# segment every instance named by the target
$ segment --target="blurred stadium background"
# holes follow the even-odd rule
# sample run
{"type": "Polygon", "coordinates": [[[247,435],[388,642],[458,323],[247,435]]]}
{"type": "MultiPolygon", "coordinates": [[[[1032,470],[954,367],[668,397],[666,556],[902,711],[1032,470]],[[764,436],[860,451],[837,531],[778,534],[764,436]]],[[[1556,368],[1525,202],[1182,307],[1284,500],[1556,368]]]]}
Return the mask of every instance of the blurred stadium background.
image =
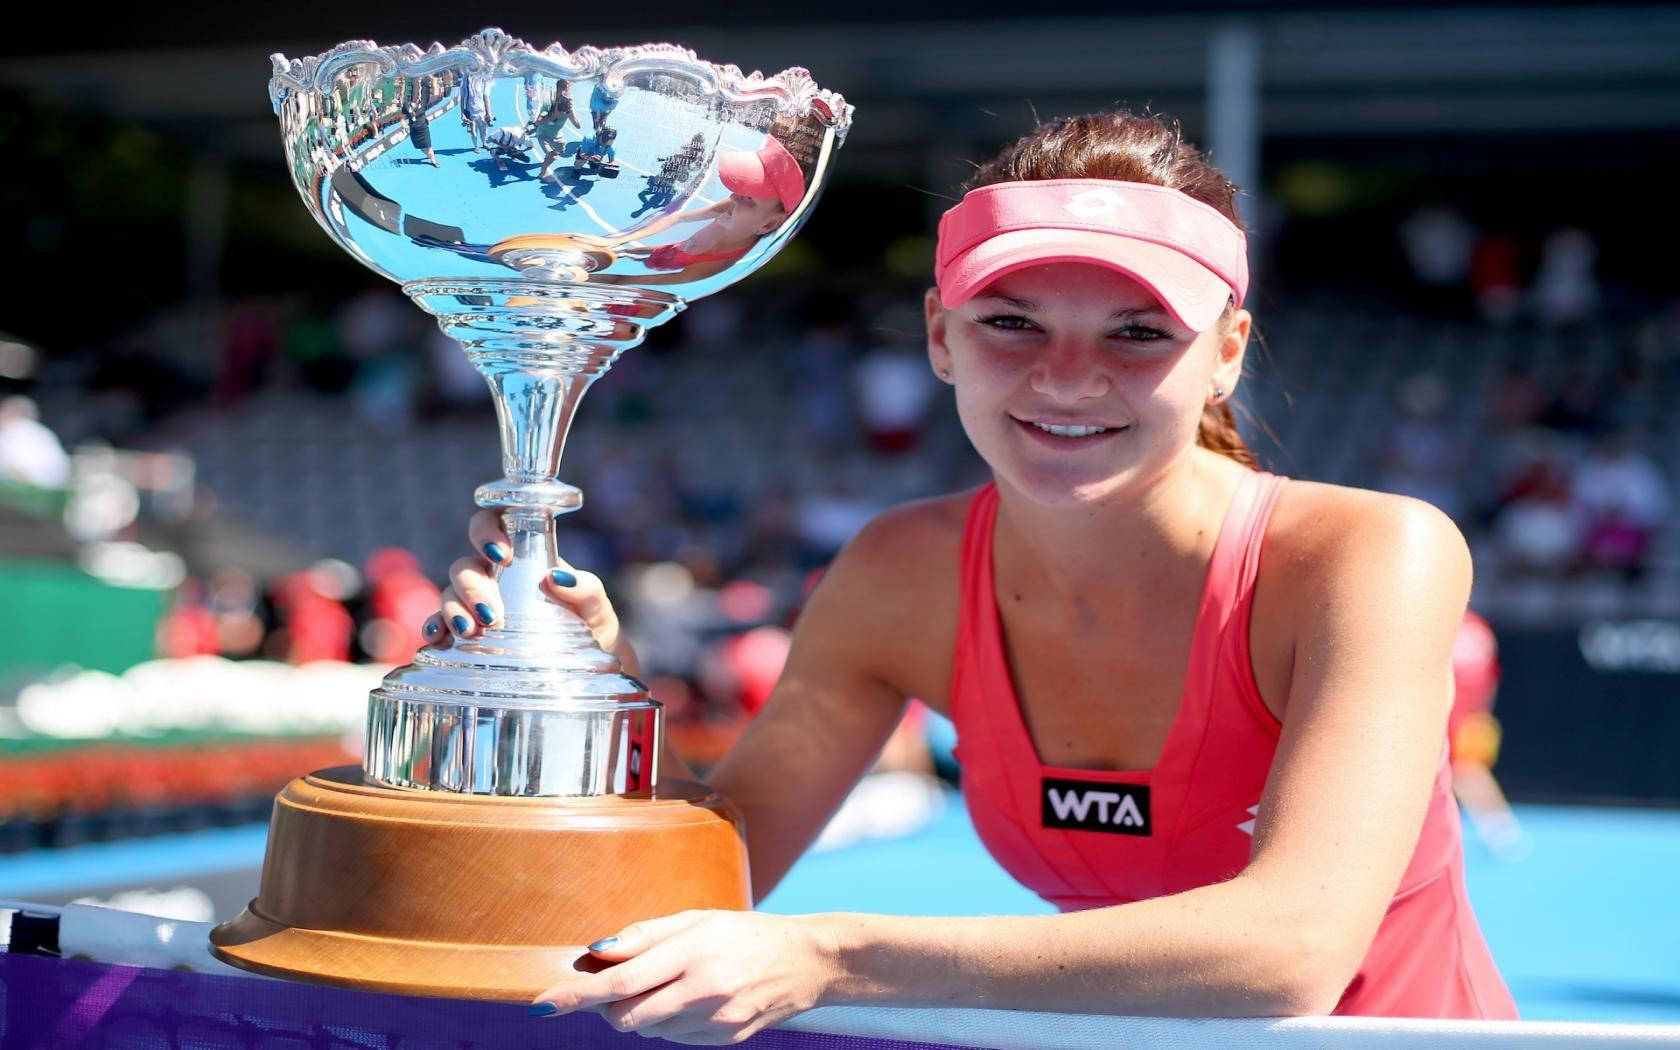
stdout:
{"type": "MultiPolygon", "coordinates": [[[[351,758],[369,685],[412,651],[447,564],[463,552],[473,486],[499,473],[493,413],[482,382],[427,317],[321,235],[289,187],[265,91],[270,51],[311,55],[345,38],[454,42],[491,21],[532,42],[619,44],[666,38],[750,69],[804,65],[859,110],[833,184],[805,232],[765,271],[660,329],[597,384],[581,412],[562,472],[589,497],[561,526],[566,557],[609,578],[682,749],[702,765],[718,756],[769,687],[805,588],[856,527],[887,504],[978,482],[983,472],[921,355],[919,298],[930,277],[933,224],[975,162],[1044,117],[1122,105],[1173,115],[1249,193],[1261,351],[1239,395],[1251,440],[1274,471],[1428,498],[1459,521],[1477,554],[1475,598],[1501,644],[1499,779],[1516,802],[1674,808],[1680,799],[1680,310],[1671,174],[1680,164],[1680,6],[1183,3],[1162,9],[1091,3],[967,4],[959,19],[877,2],[819,9],[746,2],[721,13],[649,0],[633,5],[510,6],[466,17],[459,6],[423,3],[331,10],[273,3],[186,4],[79,22],[37,8],[0,39],[0,226],[12,248],[0,334],[0,837],[0,891],[50,896],[27,865],[108,839],[161,843],[214,824],[249,829],[289,775],[351,758]]],[[[1670,982],[1630,1008],[1634,1016],[1680,1017],[1680,987],[1670,982]]],[[[58,890],[120,887],[100,861],[58,890]]],[[[157,883],[136,860],[133,886],[157,883]]]]}

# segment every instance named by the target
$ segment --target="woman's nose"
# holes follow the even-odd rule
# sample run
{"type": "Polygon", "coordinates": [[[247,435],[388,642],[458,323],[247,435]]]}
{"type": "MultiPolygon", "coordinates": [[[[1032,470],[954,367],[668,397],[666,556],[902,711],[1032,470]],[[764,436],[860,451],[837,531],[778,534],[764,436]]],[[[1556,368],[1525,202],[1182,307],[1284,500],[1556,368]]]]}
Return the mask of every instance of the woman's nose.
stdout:
{"type": "Polygon", "coordinates": [[[1049,343],[1035,361],[1031,377],[1033,390],[1055,399],[1069,402],[1100,396],[1109,390],[1109,380],[1102,368],[1099,352],[1085,340],[1057,338],[1049,343]]]}

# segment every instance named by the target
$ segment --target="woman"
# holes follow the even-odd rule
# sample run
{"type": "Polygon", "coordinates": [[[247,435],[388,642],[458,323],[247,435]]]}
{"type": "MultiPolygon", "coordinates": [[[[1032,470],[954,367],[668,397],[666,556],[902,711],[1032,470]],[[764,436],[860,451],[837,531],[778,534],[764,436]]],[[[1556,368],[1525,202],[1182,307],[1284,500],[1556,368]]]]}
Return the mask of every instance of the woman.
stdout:
{"type": "Polygon", "coordinates": [[[438,167],[431,137],[429,116],[427,112],[428,96],[422,82],[416,82],[415,93],[401,106],[401,112],[405,120],[411,145],[422,152],[432,166],[438,167]]]}
{"type": "MultiPolygon", "coordinates": [[[[743,809],[756,895],[772,890],[870,762],[912,696],[954,718],[965,798],[983,842],[1014,876],[1064,909],[1059,916],[969,918],[687,913],[637,923],[590,946],[607,970],[557,983],[533,1004],[533,1013],[595,1008],[618,1027],[679,1040],[729,1042],[818,1004],[863,1003],[1200,1016],[1330,1013],[1510,1019],[1516,1013],[1468,907],[1444,744],[1453,639],[1470,590],[1470,560],[1462,537],[1439,511],[1406,498],[1279,478],[1255,470],[1226,404],[1240,377],[1253,318],[1243,308],[1247,260],[1229,182],[1160,120],[1117,112],[1047,123],[984,167],[941,223],[936,286],[925,299],[929,357],[995,480],[981,489],[896,508],[869,524],[837,559],[802,615],[785,672],[760,716],[709,780],[743,809]]],[[[499,607],[483,558],[458,561],[434,633],[475,634],[499,607]]],[[[560,567],[550,593],[585,617],[602,644],[630,658],[598,579],[560,567]]],[[[491,514],[472,522],[474,544],[500,563],[508,545],[491,514]]]]}

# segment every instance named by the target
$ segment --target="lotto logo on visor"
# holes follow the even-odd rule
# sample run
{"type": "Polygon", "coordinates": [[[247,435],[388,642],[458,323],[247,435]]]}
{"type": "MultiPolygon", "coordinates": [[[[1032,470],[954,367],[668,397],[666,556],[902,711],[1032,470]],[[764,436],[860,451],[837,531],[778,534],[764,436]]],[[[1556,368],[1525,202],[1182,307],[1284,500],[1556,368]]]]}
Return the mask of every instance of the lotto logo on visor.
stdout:
{"type": "Polygon", "coordinates": [[[1044,827],[1144,836],[1151,835],[1150,792],[1148,785],[1120,784],[1045,777],[1042,781],[1042,821],[1044,827]]]}
{"type": "Polygon", "coordinates": [[[1064,210],[1080,219],[1090,219],[1110,214],[1121,208],[1121,201],[1117,194],[1107,189],[1096,189],[1078,193],[1070,197],[1064,206],[1064,210]]]}

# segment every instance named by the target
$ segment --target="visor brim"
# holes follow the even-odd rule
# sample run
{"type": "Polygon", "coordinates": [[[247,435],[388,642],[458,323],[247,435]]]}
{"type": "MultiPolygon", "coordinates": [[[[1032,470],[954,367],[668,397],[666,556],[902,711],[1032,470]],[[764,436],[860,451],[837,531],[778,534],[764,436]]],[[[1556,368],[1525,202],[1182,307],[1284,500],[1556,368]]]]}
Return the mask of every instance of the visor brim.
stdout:
{"type": "Polygon", "coordinates": [[[1141,283],[1179,323],[1198,334],[1215,324],[1234,294],[1222,278],[1193,259],[1167,246],[1116,234],[1056,228],[1009,231],[983,241],[945,267],[940,280],[941,303],[949,310],[960,306],[1000,277],[1031,266],[1062,262],[1089,263],[1119,272],[1141,283]]]}

